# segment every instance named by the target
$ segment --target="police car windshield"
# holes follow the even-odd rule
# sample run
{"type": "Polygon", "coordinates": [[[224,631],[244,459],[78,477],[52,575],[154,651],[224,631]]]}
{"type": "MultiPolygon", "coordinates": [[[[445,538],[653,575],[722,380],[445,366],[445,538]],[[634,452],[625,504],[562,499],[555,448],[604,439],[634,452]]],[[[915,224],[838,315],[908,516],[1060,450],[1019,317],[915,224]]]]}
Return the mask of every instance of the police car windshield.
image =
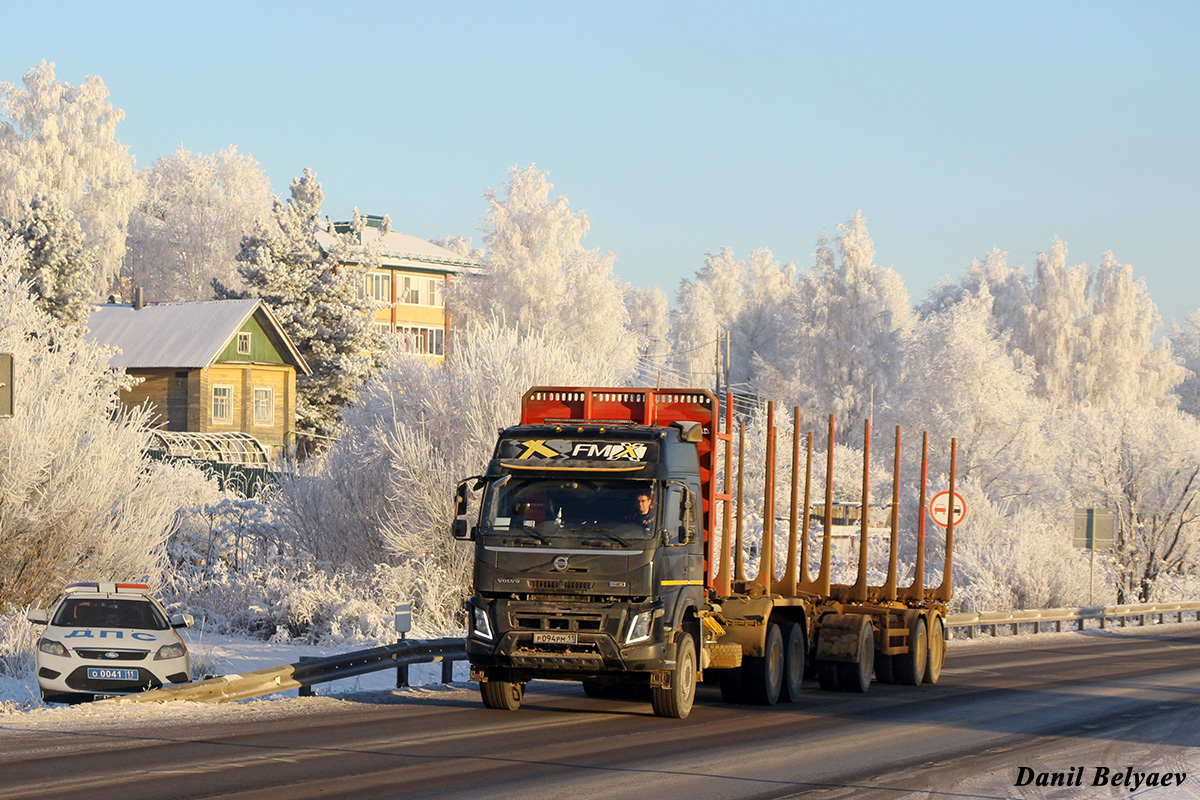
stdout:
{"type": "Polygon", "coordinates": [[[561,478],[519,478],[514,476],[502,485],[492,487],[484,505],[483,533],[516,538],[525,535],[534,540],[560,535],[582,537],[610,534],[599,538],[609,543],[647,538],[653,531],[656,506],[653,482],[646,480],[585,480],[561,478]]]}
{"type": "Polygon", "coordinates": [[[51,622],[53,626],[72,627],[116,628],[149,630],[165,630],[169,628],[168,622],[155,605],[147,600],[141,599],[80,597],[68,597],[59,607],[51,622]]]}

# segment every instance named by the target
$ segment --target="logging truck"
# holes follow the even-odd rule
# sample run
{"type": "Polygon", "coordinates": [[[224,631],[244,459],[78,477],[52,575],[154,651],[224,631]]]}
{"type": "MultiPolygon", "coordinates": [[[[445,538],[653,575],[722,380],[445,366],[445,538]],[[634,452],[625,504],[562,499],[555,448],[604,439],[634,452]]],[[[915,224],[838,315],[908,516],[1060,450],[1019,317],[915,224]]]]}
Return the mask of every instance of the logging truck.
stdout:
{"type": "MultiPolygon", "coordinates": [[[[776,437],[774,404],[767,404],[761,543],[754,575],[748,575],[743,516],[745,425],[736,425],[730,396],[721,407],[714,393],[693,389],[534,387],[523,396],[520,424],[502,430],[485,472],[457,484],[453,536],[474,542],[473,595],[466,601],[467,655],[485,707],[518,710],[530,679],[574,680],[591,696],[648,692],[655,715],[680,719],[690,714],[698,681],[719,683],[724,701],[767,705],[798,700],[805,675],[816,677],[822,690],[866,692],[872,680],[913,685],[938,682],[945,654],[945,617],[951,594],[954,513],[948,514],[941,585],[925,587],[925,517],[929,436],[923,435],[915,571],[910,586],[898,586],[897,570],[900,485],[900,431],[897,427],[887,578],[880,587],[867,584],[871,421],[864,423],[862,486],[856,581],[842,585],[830,582],[835,487],[826,479],[824,505],[812,507],[813,433],[802,434],[799,408],[793,411],[791,497],[786,549],[776,546],[776,437]],[[468,516],[473,492],[478,493],[478,513],[468,516]],[[817,555],[816,575],[810,575],[810,558],[817,555]],[[813,516],[824,525],[811,531],[813,516]]],[[[828,417],[825,476],[834,476],[835,419],[828,417]]],[[[955,445],[951,441],[949,487],[954,496],[955,445]]]]}

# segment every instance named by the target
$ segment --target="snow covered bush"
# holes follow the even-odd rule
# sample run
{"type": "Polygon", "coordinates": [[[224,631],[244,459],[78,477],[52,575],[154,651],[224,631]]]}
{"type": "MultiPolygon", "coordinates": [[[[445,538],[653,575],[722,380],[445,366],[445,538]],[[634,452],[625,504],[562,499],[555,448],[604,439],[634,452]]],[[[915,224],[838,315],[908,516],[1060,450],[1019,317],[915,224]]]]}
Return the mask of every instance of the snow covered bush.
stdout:
{"type": "Polygon", "coordinates": [[[37,309],[27,288],[12,272],[0,276],[0,352],[13,353],[16,383],[14,416],[0,420],[0,562],[0,603],[26,604],[50,599],[67,581],[75,578],[147,580],[157,584],[165,563],[164,543],[175,526],[177,511],[207,490],[208,483],[195,468],[152,462],[143,457],[148,418],[144,411],[118,412],[117,399],[118,377],[107,368],[108,350],[85,341],[80,335],[37,309]]]}
{"type": "Polygon", "coordinates": [[[567,344],[536,331],[521,335],[495,320],[461,329],[444,365],[432,366],[418,358],[394,351],[389,366],[369,380],[356,400],[346,408],[339,441],[326,454],[306,465],[300,474],[285,480],[270,505],[282,528],[291,532],[297,550],[311,556],[318,570],[371,576],[381,563],[391,565],[393,580],[404,583],[403,592],[391,601],[412,600],[417,623],[432,629],[446,630],[458,624],[469,583],[471,548],[450,538],[453,491],[459,479],[482,472],[494,446],[497,429],[518,422],[521,395],[537,384],[618,383],[622,378],[611,364],[598,361],[582,363],[567,344]]]}

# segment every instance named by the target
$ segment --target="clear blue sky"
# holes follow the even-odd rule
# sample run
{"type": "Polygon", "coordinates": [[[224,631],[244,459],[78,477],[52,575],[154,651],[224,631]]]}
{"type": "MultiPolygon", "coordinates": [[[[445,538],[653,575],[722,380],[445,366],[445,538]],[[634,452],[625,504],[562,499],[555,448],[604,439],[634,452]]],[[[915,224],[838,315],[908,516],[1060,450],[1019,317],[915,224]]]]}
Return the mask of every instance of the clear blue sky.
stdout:
{"type": "Polygon", "coordinates": [[[0,79],[15,82],[43,58],[56,62],[58,77],[76,85],[91,73],[101,76],[126,117],[117,134],[144,167],[182,145],[205,154],[232,144],[259,160],[279,194],[304,167],[313,167],[325,188],[326,214],[389,213],[397,229],[427,238],[467,234],[479,244],[485,190],[502,187],[508,169],[535,163],[593,224],[585,245],[617,253],[616,271],[623,281],[673,291],[702,265],[705,253],[730,245],[739,257],[765,245],[781,260],[808,265],[815,237],[862,210],[876,245],[877,261],[900,272],[915,303],[942,277],[954,276],[995,245],[1028,264],[1057,237],[1069,242],[1071,261],[1096,265],[1108,249],[1145,279],[1165,320],[1200,309],[1200,3],[1059,2],[821,3],[261,3],[14,3],[5,9],[0,79]]]}

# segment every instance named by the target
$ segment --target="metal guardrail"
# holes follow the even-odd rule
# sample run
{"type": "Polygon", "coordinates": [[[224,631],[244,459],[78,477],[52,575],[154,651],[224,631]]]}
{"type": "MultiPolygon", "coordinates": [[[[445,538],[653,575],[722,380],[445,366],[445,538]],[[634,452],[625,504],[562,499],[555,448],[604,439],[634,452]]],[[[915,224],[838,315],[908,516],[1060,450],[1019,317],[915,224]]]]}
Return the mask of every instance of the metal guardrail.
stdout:
{"type": "Polygon", "coordinates": [[[105,703],[187,701],[210,702],[231,702],[294,689],[303,689],[314,684],[352,677],[374,671],[402,667],[415,663],[443,662],[443,681],[447,677],[445,665],[466,659],[465,644],[462,638],[420,641],[402,641],[397,644],[332,656],[303,660],[298,663],[198,681],[99,701],[105,703]]]}
{"type": "Polygon", "coordinates": [[[960,638],[957,631],[965,631],[963,638],[976,638],[985,633],[991,636],[1001,635],[1002,631],[1017,634],[1024,630],[1034,633],[1042,633],[1050,625],[1055,632],[1062,632],[1064,623],[1073,624],[1076,630],[1084,630],[1093,620],[1099,629],[1105,629],[1114,621],[1125,627],[1131,619],[1136,619],[1138,624],[1144,626],[1151,620],[1163,625],[1170,616],[1177,622],[1183,622],[1185,615],[1191,615],[1200,622],[1200,602],[1176,603],[1086,607],[1004,612],[960,613],[947,615],[946,628],[953,633],[950,638],[960,638]]]}

